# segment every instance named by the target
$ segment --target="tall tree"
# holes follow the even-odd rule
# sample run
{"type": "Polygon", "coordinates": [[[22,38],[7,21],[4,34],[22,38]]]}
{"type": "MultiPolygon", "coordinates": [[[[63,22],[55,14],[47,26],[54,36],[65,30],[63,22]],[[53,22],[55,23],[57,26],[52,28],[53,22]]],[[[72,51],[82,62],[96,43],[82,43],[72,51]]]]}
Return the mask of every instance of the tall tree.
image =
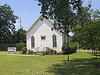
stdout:
{"type": "MultiPolygon", "coordinates": [[[[91,20],[92,22],[83,26],[80,26],[77,30],[76,32],[75,30],[74,40],[75,40],[80,43],[80,44],[82,48],[95,50],[97,52],[97,50],[100,50],[100,41],[99,43],[100,39],[99,36],[100,38],[100,12],[99,14],[100,11],[99,10],[93,11],[92,9],[91,16],[92,17],[91,20]]],[[[97,53],[96,54],[97,57],[97,53]]]]}
{"type": "MultiPolygon", "coordinates": [[[[94,10],[91,10],[91,4],[89,4],[89,5],[85,7],[81,7],[81,9],[82,13],[79,12],[77,16],[78,21],[77,19],[77,25],[76,25],[72,28],[72,32],[73,32],[75,37],[73,41],[78,40],[80,40],[80,38],[78,38],[78,33],[80,30],[80,28],[83,28],[84,30],[84,26],[88,25],[92,23],[93,23],[92,16],[93,12],[92,11],[94,10]],[[77,33],[77,34],[76,35],[76,33],[77,33]]],[[[80,44],[80,41],[76,41],[79,42],[80,44]]]]}
{"type": "MultiPolygon", "coordinates": [[[[41,7],[41,13],[44,18],[49,18],[53,20],[54,22],[54,28],[62,32],[67,36],[68,36],[68,32],[69,33],[71,28],[76,26],[79,21],[80,20],[80,22],[82,20],[84,22],[81,18],[81,20],[79,18],[76,17],[78,17],[82,15],[83,15],[81,10],[82,4],[82,0],[38,0],[39,4],[41,7]]],[[[68,62],[69,60],[69,53],[68,55],[68,62]]],[[[67,40],[68,41],[69,41],[68,37],[67,40]]],[[[86,15],[85,13],[84,15],[86,15]]]]}
{"type": "Polygon", "coordinates": [[[8,38],[8,34],[9,36],[12,35],[15,29],[15,25],[14,25],[16,22],[17,16],[14,15],[12,10],[10,6],[8,5],[4,5],[0,6],[0,43],[5,43],[10,41],[6,39],[8,38]]]}
{"type": "Polygon", "coordinates": [[[80,27],[77,31],[74,36],[74,40],[76,37],[77,41],[80,42],[81,49],[82,48],[87,49],[91,49],[97,51],[95,50],[100,50],[100,41],[99,43],[100,39],[100,21],[99,21],[92,23],[88,25],[83,26],[85,27],[80,27]],[[77,37],[77,35],[78,35],[78,36],[77,37]],[[78,38],[79,39],[77,39],[77,38],[78,38]]]}

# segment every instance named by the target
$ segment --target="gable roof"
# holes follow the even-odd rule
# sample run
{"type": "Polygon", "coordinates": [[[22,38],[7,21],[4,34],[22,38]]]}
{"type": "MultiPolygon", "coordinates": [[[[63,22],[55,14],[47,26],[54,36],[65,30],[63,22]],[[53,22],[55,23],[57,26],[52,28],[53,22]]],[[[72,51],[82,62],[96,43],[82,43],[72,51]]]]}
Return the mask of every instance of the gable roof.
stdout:
{"type": "MultiPolygon", "coordinates": [[[[31,27],[27,30],[26,34],[28,34],[28,33],[39,21],[44,17],[40,16],[35,22],[36,23],[33,23],[31,27]]],[[[53,24],[53,22],[48,19],[49,22],[53,24]]]]}
{"type": "Polygon", "coordinates": [[[28,34],[28,33],[34,26],[40,19],[41,21],[42,16],[41,16],[34,22],[36,23],[33,23],[31,27],[27,30],[26,34],[28,34]]]}

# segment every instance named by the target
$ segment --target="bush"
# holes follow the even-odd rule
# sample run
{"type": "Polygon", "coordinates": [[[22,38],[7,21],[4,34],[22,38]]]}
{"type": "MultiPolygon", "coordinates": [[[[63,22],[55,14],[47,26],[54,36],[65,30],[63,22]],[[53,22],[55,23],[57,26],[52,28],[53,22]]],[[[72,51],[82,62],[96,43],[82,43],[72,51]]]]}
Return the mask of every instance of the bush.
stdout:
{"type": "Polygon", "coordinates": [[[33,54],[35,53],[31,50],[28,50],[28,54],[33,54]]]}
{"type": "Polygon", "coordinates": [[[46,49],[46,55],[52,55],[53,53],[53,49],[52,49],[48,47],[46,49]]]}
{"type": "Polygon", "coordinates": [[[53,50],[53,55],[56,55],[57,53],[57,51],[55,50],[53,50]]]}
{"type": "Polygon", "coordinates": [[[62,47],[63,54],[70,54],[75,53],[79,45],[76,43],[72,43],[68,44],[64,44],[62,47]]]}
{"type": "Polygon", "coordinates": [[[26,54],[27,52],[27,48],[25,47],[24,46],[21,50],[22,54],[26,54]]]}
{"type": "Polygon", "coordinates": [[[57,51],[52,49],[48,47],[47,46],[46,51],[39,51],[35,53],[38,55],[56,55],[57,53],[57,51]]]}
{"type": "Polygon", "coordinates": [[[46,55],[53,55],[57,54],[57,51],[52,49],[48,47],[46,49],[46,55]]]}
{"type": "Polygon", "coordinates": [[[23,42],[18,43],[16,45],[16,49],[17,51],[21,51],[22,48],[25,47],[25,43],[23,42]]]}
{"type": "Polygon", "coordinates": [[[39,51],[35,54],[39,55],[43,55],[41,56],[45,55],[45,51],[39,51]]]}

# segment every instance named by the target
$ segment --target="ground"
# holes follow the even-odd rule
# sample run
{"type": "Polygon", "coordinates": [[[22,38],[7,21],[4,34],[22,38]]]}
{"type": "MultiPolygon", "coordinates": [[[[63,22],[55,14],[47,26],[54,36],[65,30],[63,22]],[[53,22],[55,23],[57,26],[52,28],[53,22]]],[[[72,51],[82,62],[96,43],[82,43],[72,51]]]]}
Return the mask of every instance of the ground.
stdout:
{"type": "Polygon", "coordinates": [[[0,75],[100,75],[100,57],[98,57],[98,59],[95,59],[95,56],[92,56],[91,54],[84,52],[79,52],[79,55],[77,51],[77,53],[73,53],[75,54],[70,55],[70,62],[68,62],[66,61],[67,57],[68,56],[64,55],[66,56],[62,55],[44,56],[24,56],[8,55],[0,55],[0,75]]]}

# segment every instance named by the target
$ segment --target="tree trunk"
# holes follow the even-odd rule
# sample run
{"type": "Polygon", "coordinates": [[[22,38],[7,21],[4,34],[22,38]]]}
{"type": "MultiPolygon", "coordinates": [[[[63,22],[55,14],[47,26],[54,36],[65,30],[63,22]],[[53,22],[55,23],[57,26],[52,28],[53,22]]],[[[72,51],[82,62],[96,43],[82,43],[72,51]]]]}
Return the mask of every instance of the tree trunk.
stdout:
{"type": "Polygon", "coordinates": [[[67,61],[69,61],[69,55],[68,53],[67,61]]]}
{"type": "Polygon", "coordinates": [[[97,49],[96,51],[96,60],[97,58],[97,49]]]}
{"type": "MultiPolygon", "coordinates": [[[[67,43],[69,46],[69,38],[67,34],[67,43]]],[[[69,49],[68,52],[67,61],[69,61],[69,49]]]]}

